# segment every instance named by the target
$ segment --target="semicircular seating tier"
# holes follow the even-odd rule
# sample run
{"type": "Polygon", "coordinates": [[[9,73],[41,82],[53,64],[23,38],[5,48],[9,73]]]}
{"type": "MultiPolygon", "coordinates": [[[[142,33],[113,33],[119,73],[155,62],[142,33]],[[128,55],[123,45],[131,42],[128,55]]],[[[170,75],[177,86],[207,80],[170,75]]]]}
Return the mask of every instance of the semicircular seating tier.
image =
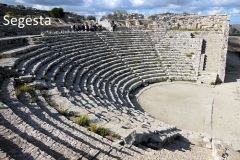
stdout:
{"type": "MultiPolygon", "coordinates": [[[[1,76],[5,76],[1,84],[1,127],[0,131],[1,141],[6,145],[2,147],[15,146],[17,153],[24,152],[15,158],[31,157],[35,159],[47,158],[52,159],[58,157],[76,159],[80,157],[91,158],[121,158],[130,159],[134,156],[145,159],[143,154],[147,151],[133,146],[135,140],[130,138],[132,134],[146,135],[158,132],[159,140],[162,144],[182,133],[173,126],[163,123],[153,118],[146,113],[137,109],[135,103],[131,100],[135,90],[148,84],[170,80],[197,80],[198,68],[194,65],[200,56],[199,45],[201,46],[201,38],[191,38],[190,34],[175,41],[168,35],[164,35],[163,40],[153,39],[159,36],[149,32],[127,31],[125,32],[66,32],[46,33],[41,36],[33,36],[27,38],[30,45],[25,46],[21,43],[18,48],[1,53],[1,76]],[[125,143],[131,144],[122,146],[95,134],[80,126],[61,115],[53,108],[51,103],[56,103],[59,108],[78,115],[88,114],[92,122],[110,129],[123,137],[125,143]],[[17,85],[22,82],[47,89],[47,93],[39,89],[16,96],[17,85]],[[183,44],[191,45],[193,54],[187,56],[183,49],[183,44]],[[34,98],[36,102],[31,103],[34,98]],[[10,136],[5,136],[7,132],[10,136]],[[17,146],[20,142],[21,146],[17,146]]],[[[11,148],[8,153],[11,157],[11,148]]]]}

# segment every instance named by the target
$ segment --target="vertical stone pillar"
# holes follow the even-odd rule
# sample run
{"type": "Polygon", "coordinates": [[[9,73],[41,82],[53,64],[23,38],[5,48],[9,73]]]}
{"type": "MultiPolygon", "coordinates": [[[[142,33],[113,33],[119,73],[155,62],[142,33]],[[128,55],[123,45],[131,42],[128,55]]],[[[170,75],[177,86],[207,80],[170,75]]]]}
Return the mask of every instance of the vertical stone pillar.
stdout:
{"type": "Polygon", "coordinates": [[[226,65],[227,55],[228,40],[229,34],[229,27],[230,17],[229,15],[225,15],[227,16],[226,17],[222,17],[226,19],[223,19],[223,23],[222,29],[223,39],[223,43],[221,55],[220,60],[218,73],[219,77],[219,80],[222,82],[224,82],[225,76],[226,65]]]}

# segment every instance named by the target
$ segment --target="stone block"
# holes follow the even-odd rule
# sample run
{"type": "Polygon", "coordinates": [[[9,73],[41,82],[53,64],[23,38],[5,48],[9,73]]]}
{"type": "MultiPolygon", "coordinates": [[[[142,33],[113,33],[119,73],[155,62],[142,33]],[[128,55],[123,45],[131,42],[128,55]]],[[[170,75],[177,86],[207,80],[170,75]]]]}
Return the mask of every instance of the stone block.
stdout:
{"type": "Polygon", "coordinates": [[[25,76],[20,76],[19,79],[24,83],[29,83],[33,82],[34,78],[35,77],[31,75],[27,75],[25,76]]]}

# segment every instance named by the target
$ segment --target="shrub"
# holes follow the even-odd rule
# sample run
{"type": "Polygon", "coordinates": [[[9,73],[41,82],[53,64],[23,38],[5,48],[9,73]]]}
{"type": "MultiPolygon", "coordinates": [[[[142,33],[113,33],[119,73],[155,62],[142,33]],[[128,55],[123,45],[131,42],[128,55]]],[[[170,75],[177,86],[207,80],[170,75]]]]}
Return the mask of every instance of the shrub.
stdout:
{"type": "Polygon", "coordinates": [[[106,136],[110,136],[117,139],[121,139],[121,136],[120,135],[110,131],[109,129],[105,128],[102,126],[97,126],[96,124],[92,123],[91,123],[88,129],[92,132],[93,132],[104,137],[106,136]]]}
{"type": "Polygon", "coordinates": [[[121,136],[119,134],[113,133],[111,135],[112,137],[117,139],[121,139],[121,136]]]}
{"type": "Polygon", "coordinates": [[[15,89],[15,93],[17,97],[23,92],[30,92],[34,90],[34,87],[33,86],[23,85],[15,89]]]}
{"type": "Polygon", "coordinates": [[[216,83],[215,82],[211,82],[210,85],[215,85],[216,83]]]}
{"type": "Polygon", "coordinates": [[[34,87],[32,86],[24,85],[19,87],[20,91],[25,92],[29,92],[33,91],[34,87]]]}
{"type": "Polygon", "coordinates": [[[197,35],[200,33],[196,31],[195,30],[194,34],[197,35]]]}
{"type": "Polygon", "coordinates": [[[101,97],[101,96],[100,92],[97,92],[96,95],[96,97],[101,97]]]}
{"type": "Polygon", "coordinates": [[[80,116],[81,117],[77,119],[76,122],[77,124],[83,127],[88,127],[89,125],[89,118],[87,114],[86,115],[80,116]]]}
{"type": "Polygon", "coordinates": [[[59,111],[59,113],[65,116],[66,116],[68,112],[67,111],[69,110],[65,109],[62,109],[62,107],[59,111]]]}
{"type": "Polygon", "coordinates": [[[135,60],[134,62],[135,64],[140,63],[142,62],[139,60],[135,60]]]}
{"type": "Polygon", "coordinates": [[[96,133],[104,137],[110,135],[111,131],[110,130],[105,128],[101,126],[97,128],[96,133]]]}
{"type": "Polygon", "coordinates": [[[186,53],[186,55],[187,57],[191,58],[194,53],[192,52],[190,53],[186,53]]]}
{"type": "Polygon", "coordinates": [[[36,103],[37,101],[38,100],[34,97],[31,97],[29,101],[31,102],[29,103],[36,103]]]}
{"type": "Polygon", "coordinates": [[[173,38],[172,34],[171,36],[170,34],[169,38],[173,38]]]}
{"type": "Polygon", "coordinates": [[[91,15],[89,15],[88,17],[87,15],[87,20],[96,20],[96,17],[91,15]]]}
{"type": "Polygon", "coordinates": [[[56,18],[63,18],[64,14],[64,10],[61,8],[53,8],[50,12],[50,16],[56,18]]]}
{"type": "Polygon", "coordinates": [[[96,132],[98,128],[96,124],[92,123],[91,122],[89,129],[90,131],[96,133],[96,132]]]}
{"type": "Polygon", "coordinates": [[[21,93],[20,89],[18,88],[16,88],[15,91],[16,96],[19,97],[21,93]]]}

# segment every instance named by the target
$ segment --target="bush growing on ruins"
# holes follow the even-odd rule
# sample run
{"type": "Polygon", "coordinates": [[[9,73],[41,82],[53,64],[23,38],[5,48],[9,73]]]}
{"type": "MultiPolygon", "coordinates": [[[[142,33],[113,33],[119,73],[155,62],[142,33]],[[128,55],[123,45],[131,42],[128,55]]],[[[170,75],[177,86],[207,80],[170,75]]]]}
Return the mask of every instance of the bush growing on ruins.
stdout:
{"type": "Polygon", "coordinates": [[[88,17],[87,15],[87,20],[92,20],[96,21],[96,17],[91,15],[89,15],[88,17]]]}
{"type": "Polygon", "coordinates": [[[50,16],[56,18],[63,18],[64,14],[64,10],[61,8],[53,8],[50,12],[50,16]]]}
{"type": "Polygon", "coordinates": [[[83,127],[88,127],[89,125],[89,118],[87,114],[86,115],[80,116],[81,117],[77,119],[76,122],[77,124],[83,127]]]}

